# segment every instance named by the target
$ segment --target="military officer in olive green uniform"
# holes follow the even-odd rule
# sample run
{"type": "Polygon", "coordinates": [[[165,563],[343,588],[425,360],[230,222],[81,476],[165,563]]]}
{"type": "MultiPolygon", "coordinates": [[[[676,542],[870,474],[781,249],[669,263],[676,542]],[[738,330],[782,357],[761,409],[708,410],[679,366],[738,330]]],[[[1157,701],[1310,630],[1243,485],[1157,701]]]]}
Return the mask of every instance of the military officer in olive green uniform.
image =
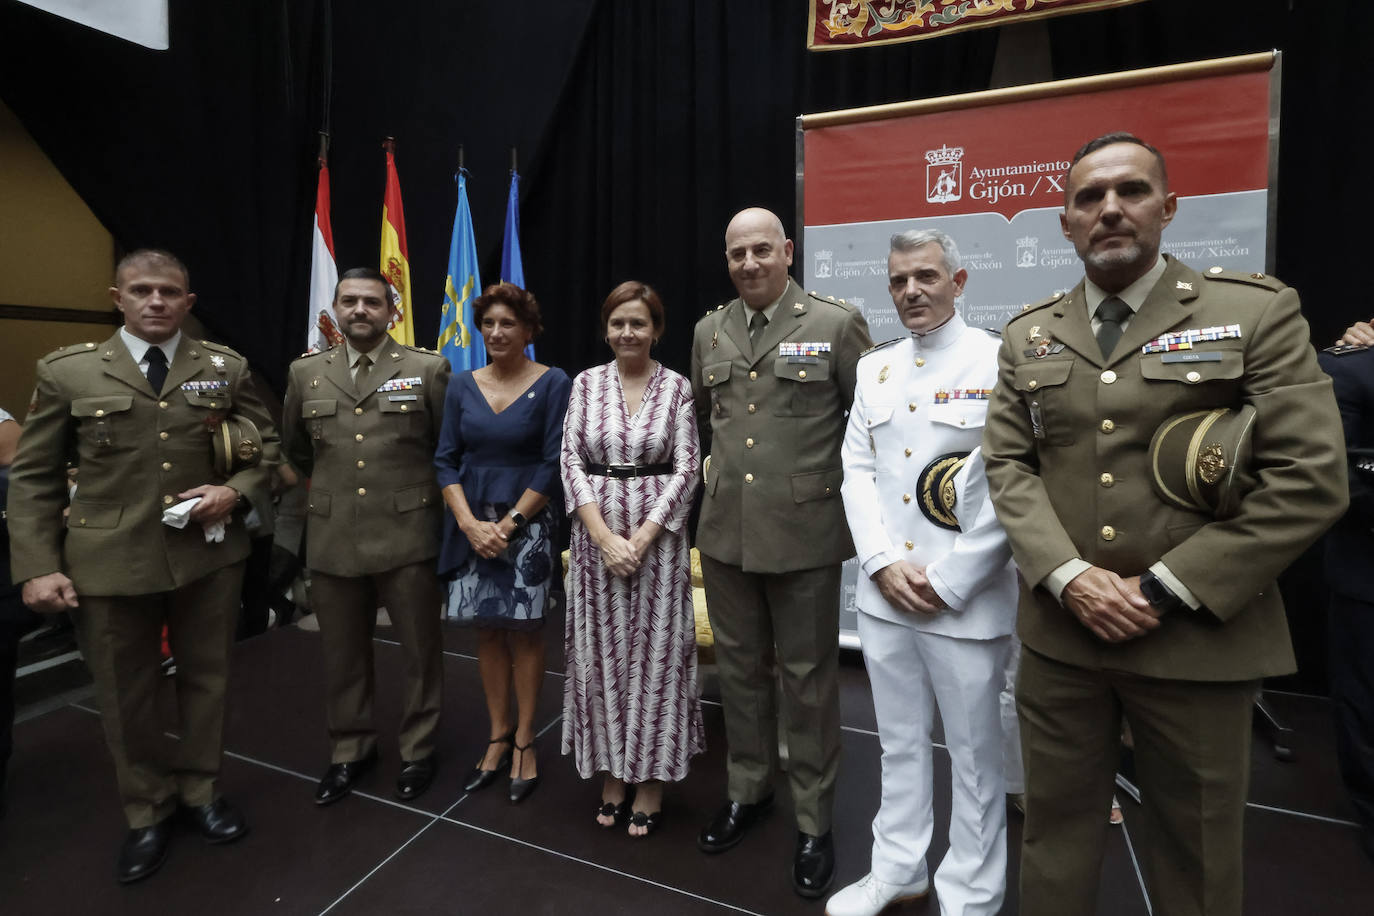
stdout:
{"type": "Polygon", "coordinates": [[[1295,662],[1275,577],[1339,516],[1348,502],[1341,429],[1329,379],[1320,372],[1296,293],[1271,277],[1212,269],[1200,274],[1159,252],[1161,233],[1177,209],[1160,153],[1129,134],[1109,134],[1084,146],[1067,175],[1062,229],[1084,262],[1086,279],[1068,293],[1029,307],[1005,328],[983,447],[991,493],[1023,578],[1018,625],[1024,647],[1017,694],[1027,779],[1019,904],[1024,915],[1094,913],[1123,714],[1130,723],[1147,830],[1143,860],[1156,914],[1240,914],[1242,910],[1242,825],[1248,784],[1251,710],[1262,677],[1294,671],[1295,662]],[[1180,413],[1253,406],[1252,468],[1259,481],[1230,515],[1190,510],[1164,498],[1151,470],[1150,445],[1157,428],[1180,413]]]}
{"type": "Polygon", "coordinates": [[[395,794],[407,801],[427,790],[434,773],[434,735],[439,722],[442,680],[441,601],[435,563],[439,549],[442,505],[433,464],[451,367],[437,353],[397,344],[386,332],[394,312],[387,283],[381,273],[364,267],[345,271],[336,287],[334,309],[346,343],[324,352],[304,356],[292,363],[284,407],[283,436],[289,461],[311,479],[307,518],[307,564],[311,571],[311,605],[319,621],[325,656],[332,763],[316,790],[315,801],[324,805],[342,798],[378,757],[373,719],[373,633],[378,605],[386,606],[401,643],[406,672],[400,740],[401,767],[395,794]]]}
{"type": "Polygon", "coordinates": [[[871,344],[865,319],[851,306],[807,295],[788,276],[793,248],[775,214],[752,208],[735,215],[726,232],[726,264],[740,297],[706,316],[696,325],[690,371],[707,462],[704,497],[697,534],[719,667],[728,743],[729,801],[700,835],[699,847],[717,853],[736,845],[751,822],[770,805],[778,752],[778,713],[771,660],[776,658],[789,754],[788,772],[799,830],[793,868],[794,889],[805,896],[823,895],[833,875],[831,812],[839,754],[839,720],[837,686],[840,563],[854,554],[841,500],[841,445],[854,392],[858,355],[871,344]]]}
{"type": "Polygon", "coordinates": [[[170,817],[180,803],[210,842],[228,842],[247,832],[242,815],[218,795],[229,653],[237,622],[243,568],[251,545],[242,517],[248,505],[269,506],[268,479],[278,453],[275,430],[251,383],[245,359],[225,346],[187,339],[179,330],[194,301],[183,264],[168,252],[140,250],[120,260],[111,297],[124,316],[124,327],[107,341],[67,346],[39,360],[34,400],[11,473],[9,517],[13,577],[23,584],[24,603],[39,611],[71,610],[95,685],[129,830],[120,854],[117,875],[124,882],[146,877],[163,864],[171,834],[170,817]],[[250,419],[262,434],[264,461],[226,476],[212,466],[212,434],[230,416],[250,419]],[[175,658],[179,741],[169,742],[157,707],[161,631],[165,622],[175,658]],[[181,529],[163,523],[164,510],[197,496],[200,500],[181,529]],[[64,526],[68,461],[80,466],[80,481],[64,526]],[[224,525],[222,541],[209,539],[219,523],[224,525]]]}

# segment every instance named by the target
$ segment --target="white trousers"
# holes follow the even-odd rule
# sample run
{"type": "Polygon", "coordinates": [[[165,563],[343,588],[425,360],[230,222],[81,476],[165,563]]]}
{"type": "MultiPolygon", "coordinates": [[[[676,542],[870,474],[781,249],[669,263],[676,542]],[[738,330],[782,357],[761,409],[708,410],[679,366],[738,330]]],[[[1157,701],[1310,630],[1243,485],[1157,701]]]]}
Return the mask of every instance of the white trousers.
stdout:
{"type": "Polygon", "coordinates": [[[999,698],[1004,682],[1010,636],[989,640],[962,639],[928,633],[858,613],[858,628],[872,689],[882,753],[881,805],[873,824],[872,873],[882,881],[907,885],[927,875],[925,859],[933,831],[932,729],[936,702],[940,709],[952,770],[952,808],[948,851],[935,873],[934,883],[943,916],[998,913],[1005,894],[1007,855],[1003,736],[999,698]]]}

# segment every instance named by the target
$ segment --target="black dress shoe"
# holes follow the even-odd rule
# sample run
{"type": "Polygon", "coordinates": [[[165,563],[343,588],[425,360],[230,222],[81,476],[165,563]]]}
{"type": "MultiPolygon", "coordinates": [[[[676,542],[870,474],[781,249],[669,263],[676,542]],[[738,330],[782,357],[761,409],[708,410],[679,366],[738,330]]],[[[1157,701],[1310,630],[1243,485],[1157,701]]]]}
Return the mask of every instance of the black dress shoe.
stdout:
{"type": "Polygon", "coordinates": [[[358,761],[331,764],[317,787],[314,800],[317,805],[326,805],[338,800],[351,792],[354,784],[376,764],[378,756],[375,750],[370,754],[358,761]]]}
{"type": "Polygon", "coordinates": [[[172,833],[172,822],[170,817],[149,827],[132,829],[128,832],[119,854],[117,865],[117,877],[120,883],[131,883],[147,877],[159,869],[166,859],[172,833]]]}
{"type": "MultiPolygon", "coordinates": [[[[463,789],[467,792],[475,792],[492,784],[505,771],[509,769],[512,758],[512,751],[508,748],[499,759],[495,769],[490,770],[482,769],[480,759],[477,767],[470,771],[464,782],[463,789]]],[[[514,745],[514,732],[489,740],[488,744],[507,744],[514,745]]]]}
{"type": "Polygon", "coordinates": [[[795,891],[803,897],[814,898],[824,895],[834,878],[834,855],[831,831],[819,836],[798,832],[794,859],[792,880],[795,891]]]}
{"type": "Polygon", "coordinates": [[[206,841],[213,844],[227,843],[239,839],[248,832],[248,827],[242,813],[225,799],[221,797],[206,805],[184,808],[187,815],[206,841]]]}
{"type": "MultiPolygon", "coordinates": [[[[510,782],[509,798],[510,804],[518,804],[530,796],[535,790],[539,783],[540,777],[536,775],[529,778],[513,777],[510,782]]],[[[528,744],[523,746],[515,744],[515,751],[520,752],[521,772],[523,769],[523,753],[533,749],[533,740],[528,744]]]]}
{"type": "Polygon", "coordinates": [[[742,803],[731,800],[723,807],[700,833],[698,839],[698,846],[704,852],[711,854],[723,852],[738,844],[751,824],[768,811],[773,803],[773,797],[771,793],[756,803],[742,803]]]}
{"type": "Polygon", "coordinates": [[[396,783],[396,798],[406,801],[413,800],[425,792],[431,784],[435,771],[435,759],[433,754],[418,761],[404,762],[396,783]]]}

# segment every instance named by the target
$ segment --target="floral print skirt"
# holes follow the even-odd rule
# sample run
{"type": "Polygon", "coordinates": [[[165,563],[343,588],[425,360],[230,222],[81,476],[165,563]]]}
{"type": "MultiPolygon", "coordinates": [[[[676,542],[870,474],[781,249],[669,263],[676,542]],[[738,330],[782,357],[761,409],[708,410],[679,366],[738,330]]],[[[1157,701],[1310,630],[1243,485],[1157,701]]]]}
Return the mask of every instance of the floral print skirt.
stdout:
{"type": "MultiPolygon", "coordinates": [[[[549,511],[546,507],[530,519],[524,528],[514,535],[507,549],[500,555],[491,559],[482,558],[472,551],[459,567],[449,584],[445,615],[447,619],[461,625],[495,628],[533,630],[543,626],[553,568],[551,549],[553,526],[549,511]]],[[[506,515],[512,507],[501,504],[481,504],[479,517],[495,523],[506,515]]]]}

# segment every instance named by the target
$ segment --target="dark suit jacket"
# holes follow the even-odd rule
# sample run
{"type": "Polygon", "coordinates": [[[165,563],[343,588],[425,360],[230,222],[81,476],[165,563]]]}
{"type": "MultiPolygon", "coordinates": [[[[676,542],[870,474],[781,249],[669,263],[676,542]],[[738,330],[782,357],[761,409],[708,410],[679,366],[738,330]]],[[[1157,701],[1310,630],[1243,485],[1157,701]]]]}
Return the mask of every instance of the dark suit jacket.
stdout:
{"type": "Polygon", "coordinates": [[[230,348],[183,335],[160,396],[155,395],[118,333],[102,344],[88,343],[63,347],[38,361],[35,396],[11,471],[9,520],[13,577],[19,582],[60,570],[72,579],[78,593],[106,596],[137,595],[171,590],[248,557],[250,536],[237,512],[220,543],[207,543],[199,524],[176,530],[161,523],[163,510],[178,501],[175,494],[206,483],[233,486],[254,506],[270,506],[269,477],[280,456],[276,430],[251,381],[246,360],[230,348]],[[263,436],[262,463],[226,478],[214,471],[210,438],[224,416],[238,414],[252,420],[263,436]],[[79,486],[65,527],[61,513],[68,500],[66,462],[80,465],[79,486]]]}
{"type": "Polygon", "coordinates": [[[865,320],[854,306],[809,295],[791,280],[772,319],[755,343],[749,339],[747,307],[739,298],[709,314],[696,325],[691,362],[691,376],[704,451],[711,456],[696,540],[702,553],[750,572],[777,573],[837,564],[854,554],[840,495],[843,474],[840,455],[848,410],[853,401],[858,357],[871,343],[865,320]],[[790,356],[779,353],[782,344],[822,344],[815,356],[790,356]]]}
{"type": "Polygon", "coordinates": [[[1103,667],[1163,678],[1235,681],[1291,672],[1295,665],[1275,577],[1345,511],[1347,488],[1339,418],[1329,380],[1318,367],[1296,293],[1273,278],[1213,269],[1202,275],[1170,258],[1165,271],[1108,360],[1102,357],[1087,315],[1083,286],[1029,308],[1007,325],[999,355],[999,376],[984,437],[984,454],[993,500],[1025,581],[1019,606],[1020,634],[1025,645],[1047,657],[1084,667],[1103,667]],[[1152,487],[1147,453],[1151,437],[1164,420],[1183,411],[1254,404],[1253,466],[1260,481],[1233,518],[1221,522],[1162,502],[1152,487]],[[1041,586],[1047,574],[1075,556],[1124,576],[1137,575],[1159,560],[1206,606],[1203,611],[1170,613],[1156,631],[1117,646],[1101,642],[1041,586]],[[1141,352],[1144,345],[1165,332],[1239,324],[1241,337],[1196,343],[1193,351],[1216,358],[1184,364],[1141,352]],[[1045,338],[1064,345],[1060,352],[1037,357],[1032,341],[1045,338]],[[1031,416],[1042,421],[1038,437],[1031,416]]]}
{"type": "Polygon", "coordinates": [[[446,359],[431,351],[403,346],[388,338],[371,354],[377,362],[369,375],[368,390],[360,394],[355,391],[344,345],[301,357],[292,363],[283,411],[283,436],[288,458],[310,481],[307,521],[307,566],[334,576],[373,575],[438,555],[442,505],[432,461],[439,438],[450,368],[446,359]]]}
{"type": "Polygon", "coordinates": [[[1357,461],[1374,462],[1374,348],[1334,347],[1317,355],[1322,368],[1331,376],[1344,430],[1347,450],[1361,450],[1363,454],[1352,454],[1349,461],[1351,502],[1349,511],[1328,533],[1325,544],[1325,556],[1328,584],[1333,591],[1365,602],[1374,603],[1374,472],[1358,468],[1357,461]]]}

